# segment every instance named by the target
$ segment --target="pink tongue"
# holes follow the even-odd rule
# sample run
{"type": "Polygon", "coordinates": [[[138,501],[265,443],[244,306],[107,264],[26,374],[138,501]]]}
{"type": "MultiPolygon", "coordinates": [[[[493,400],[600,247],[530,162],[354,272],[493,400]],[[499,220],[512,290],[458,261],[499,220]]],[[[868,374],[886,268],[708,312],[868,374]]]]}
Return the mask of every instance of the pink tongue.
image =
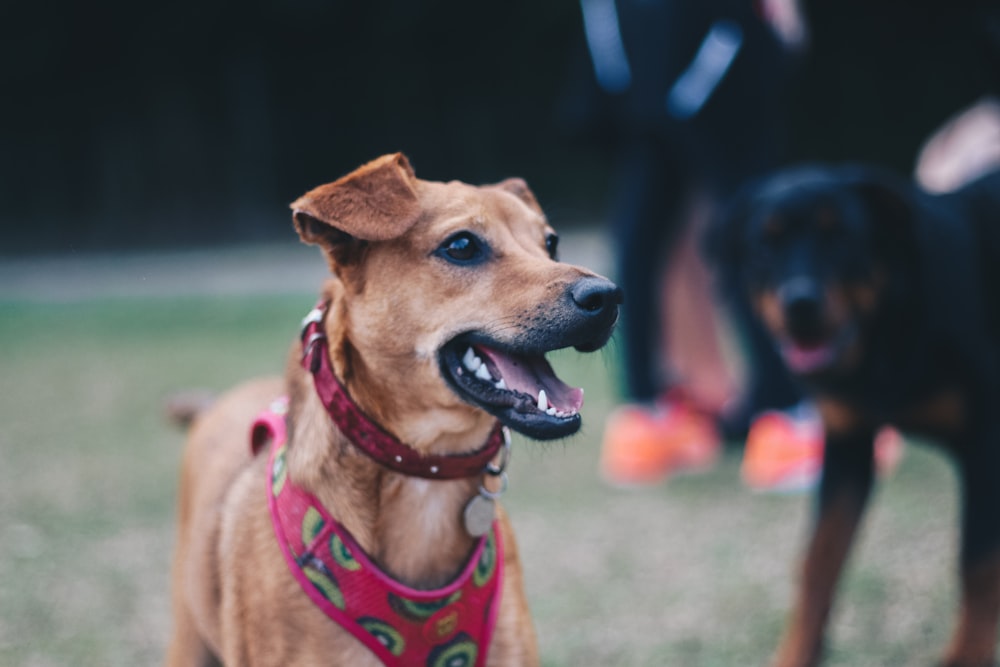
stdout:
{"type": "Polygon", "coordinates": [[[822,344],[810,346],[805,346],[794,343],[787,343],[782,349],[786,362],[793,371],[804,372],[811,371],[829,364],[833,358],[833,346],[828,344],[822,344]]]}
{"type": "Polygon", "coordinates": [[[477,346],[477,352],[488,360],[505,383],[508,389],[529,395],[536,399],[540,389],[544,389],[549,404],[559,410],[570,413],[579,411],[583,403],[583,389],[568,386],[556,377],[550,365],[543,356],[531,357],[521,357],[509,356],[489,348],[477,346]]]}

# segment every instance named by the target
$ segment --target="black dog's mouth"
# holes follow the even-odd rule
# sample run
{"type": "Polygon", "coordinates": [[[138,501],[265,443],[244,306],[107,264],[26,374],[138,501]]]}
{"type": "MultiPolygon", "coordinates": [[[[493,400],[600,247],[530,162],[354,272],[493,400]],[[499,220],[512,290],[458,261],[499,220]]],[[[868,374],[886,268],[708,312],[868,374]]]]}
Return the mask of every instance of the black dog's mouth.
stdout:
{"type": "Polygon", "coordinates": [[[549,350],[516,350],[496,342],[483,339],[473,334],[465,334],[454,339],[442,348],[439,356],[443,375],[463,399],[495,416],[505,425],[529,437],[536,439],[553,439],[572,435],[580,428],[581,422],[579,411],[583,403],[583,389],[568,386],[556,376],[545,356],[549,350]]]}
{"type": "Polygon", "coordinates": [[[810,375],[829,370],[837,364],[856,337],[856,326],[848,325],[831,334],[806,338],[787,336],[779,340],[779,350],[788,368],[794,373],[801,375],[810,375]]]}

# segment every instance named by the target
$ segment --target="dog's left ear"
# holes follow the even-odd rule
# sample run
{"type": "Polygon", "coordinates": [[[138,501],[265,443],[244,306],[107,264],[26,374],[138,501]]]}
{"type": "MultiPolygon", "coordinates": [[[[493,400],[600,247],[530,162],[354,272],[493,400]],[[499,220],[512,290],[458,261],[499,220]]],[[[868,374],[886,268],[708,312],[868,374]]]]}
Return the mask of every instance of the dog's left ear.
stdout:
{"type": "Polygon", "coordinates": [[[747,222],[753,210],[755,197],[760,181],[754,180],[744,186],[726,200],[714,211],[699,239],[700,251],[719,276],[726,293],[734,293],[739,290],[747,243],[746,236],[747,222]]]}
{"type": "Polygon", "coordinates": [[[850,166],[844,168],[845,181],[862,199],[870,215],[874,233],[873,238],[877,251],[884,256],[892,256],[911,251],[914,240],[914,224],[916,217],[915,205],[917,193],[916,188],[902,178],[889,171],[873,167],[862,167],[850,166]]]}
{"type": "Polygon", "coordinates": [[[495,184],[495,187],[511,193],[515,195],[531,208],[540,214],[544,213],[535,196],[525,181],[522,178],[512,177],[495,184]]]}
{"type": "Polygon", "coordinates": [[[294,224],[303,241],[321,246],[330,252],[355,238],[364,241],[384,241],[399,237],[407,232],[419,218],[421,209],[416,189],[416,177],[406,157],[401,152],[377,158],[334,182],[320,186],[310,191],[291,204],[294,224]]]}

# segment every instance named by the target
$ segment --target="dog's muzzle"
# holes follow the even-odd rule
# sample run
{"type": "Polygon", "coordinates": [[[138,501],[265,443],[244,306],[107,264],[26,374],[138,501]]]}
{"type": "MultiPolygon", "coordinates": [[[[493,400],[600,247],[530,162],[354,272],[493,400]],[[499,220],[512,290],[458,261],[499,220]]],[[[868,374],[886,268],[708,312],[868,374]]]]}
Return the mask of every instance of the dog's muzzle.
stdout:
{"type": "Polygon", "coordinates": [[[600,348],[609,340],[619,315],[619,306],[623,299],[622,291],[612,281],[596,276],[586,276],[569,283],[554,302],[538,304],[537,309],[522,316],[527,327],[508,337],[498,338],[489,330],[471,330],[458,335],[440,349],[440,362],[443,376],[461,397],[495,416],[505,425],[532,438],[545,439],[564,437],[576,432],[581,422],[579,411],[583,401],[583,391],[565,384],[556,375],[544,355],[559,349],[574,348],[582,352],[591,352],[600,348]]]}
{"type": "Polygon", "coordinates": [[[798,340],[814,340],[822,338],[824,334],[823,295],[822,290],[817,282],[811,278],[805,277],[796,277],[786,282],[779,288],[778,293],[788,332],[792,337],[798,340]]]}

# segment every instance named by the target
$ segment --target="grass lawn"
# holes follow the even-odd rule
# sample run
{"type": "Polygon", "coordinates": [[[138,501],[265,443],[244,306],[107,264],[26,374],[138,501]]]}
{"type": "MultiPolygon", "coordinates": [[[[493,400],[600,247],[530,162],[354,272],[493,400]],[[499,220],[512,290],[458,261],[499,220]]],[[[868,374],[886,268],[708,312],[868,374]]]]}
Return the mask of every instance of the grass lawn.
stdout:
{"type": "MultiPolygon", "coordinates": [[[[221,389],[252,375],[280,372],[299,319],[313,304],[311,293],[288,297],[122,299],[71,304],[0,303],[0,542],[0,664],[37,667],[92,665],[151,665],[160,662],[169,627],[169,579],[176,477],[183,435],[163,421],[162,406],[170,392],[187,388],[221,389]]],[[[614,400],[614,351],[596,355],[560,354],[553,360],[565,380],[587,388],[583,433],[565,442],[542,444],[516,439],[507,506],[512,515],[526,567],[527,586],[545,665],[670,665],[739,666],[764,664],[781,628],[790,595],[790,575],[810,511],[807,497],[750,494],[739,483],[737,454],[729,454],[714,471],[648,489],[624,491],[603,487],[595,474],[602,423],[614,400]]],[[[952,621],[956,501],[953,475],[938,453],[911,445],[900,469],[879,491],[851,565],[834,618],[827,665],[928,665],[946,640],[952,621]]]]}

